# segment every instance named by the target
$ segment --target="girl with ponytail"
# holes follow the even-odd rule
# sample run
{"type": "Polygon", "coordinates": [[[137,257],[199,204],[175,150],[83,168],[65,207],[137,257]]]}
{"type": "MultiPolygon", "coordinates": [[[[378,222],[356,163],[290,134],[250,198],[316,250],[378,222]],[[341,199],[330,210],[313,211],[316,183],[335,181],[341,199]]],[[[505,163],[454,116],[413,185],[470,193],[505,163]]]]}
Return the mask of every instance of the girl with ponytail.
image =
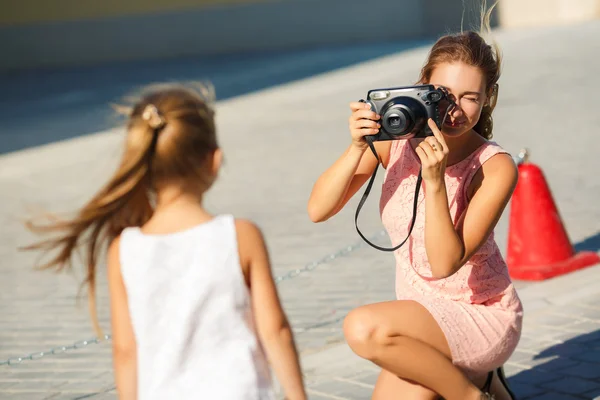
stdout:
{"type": "Polygon", "coordinates": [[[258,227],[250,221],[236,219],[230,215],[211,216],[202,205],[204,194],[216,180],[222,157],[217,141],[213,107],[214,94],[211,87],[196,85],[196,87],[172,86],[150,87],[129,111],[124,152],[118,169],[105,186],[69,221],[54,220],[48,225],[29,225],[33,231],[53,235],[50,239],[31,245],[28,250],[52,251],[57,254],[41,268],[60,270],[70,268],[73,255],[80,247],[84,250],[92,318],[96,331],[100,331],[95,312],[96,270],[102,265],[100,257],[107,250],[107,271],[110,296],[115,381],[120,400],[185,399],[261,400],[273,398],[269,368],[271,364],[288,399],[306,399],[296,348],[291,329],[278,297],[264,240],[258,227]]]}

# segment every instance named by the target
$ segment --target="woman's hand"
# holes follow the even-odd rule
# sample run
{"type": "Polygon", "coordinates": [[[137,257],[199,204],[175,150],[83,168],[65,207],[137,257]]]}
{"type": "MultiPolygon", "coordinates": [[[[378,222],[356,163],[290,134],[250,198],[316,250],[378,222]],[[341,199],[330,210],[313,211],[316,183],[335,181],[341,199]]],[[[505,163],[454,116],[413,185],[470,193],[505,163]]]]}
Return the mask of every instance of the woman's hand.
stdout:
{"type": "Polygon", "coordinates": [[[352,113],[349,119],[349,126],[352,139],[352,145],[364,151],[368,146],[364,136],[377,134],[381,125],[377,122],[380,118],[380,116],[370,109],[370,105],[368,103],[360,102],[351,102],[350,107],[352,113]]]}
{"type": "Polygon", "coordinates": [[[421,161],[422,169],[422,174],[423,180],[430,184],[439,185],[444,183],[444,177],[448,153],[448,148],[443,136],[433,120],[429,118],[428,124],[434,135],[427,137],[419,144],[415,150],[421,161]]]}

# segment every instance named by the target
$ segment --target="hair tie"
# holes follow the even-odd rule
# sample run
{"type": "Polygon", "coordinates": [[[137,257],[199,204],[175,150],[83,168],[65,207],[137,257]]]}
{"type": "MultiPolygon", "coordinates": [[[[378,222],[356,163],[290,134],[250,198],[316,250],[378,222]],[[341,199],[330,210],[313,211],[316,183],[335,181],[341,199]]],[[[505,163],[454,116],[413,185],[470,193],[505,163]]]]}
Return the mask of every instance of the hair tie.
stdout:
{"type": "Polygon", "coordinates": [[[157,107],[152,104],[148,104],[145,108],[142,114],[142,118],[147,122],[152,129],[157,130],[163,127],[166,123],[162,116],[159,113],[157,107]]]}

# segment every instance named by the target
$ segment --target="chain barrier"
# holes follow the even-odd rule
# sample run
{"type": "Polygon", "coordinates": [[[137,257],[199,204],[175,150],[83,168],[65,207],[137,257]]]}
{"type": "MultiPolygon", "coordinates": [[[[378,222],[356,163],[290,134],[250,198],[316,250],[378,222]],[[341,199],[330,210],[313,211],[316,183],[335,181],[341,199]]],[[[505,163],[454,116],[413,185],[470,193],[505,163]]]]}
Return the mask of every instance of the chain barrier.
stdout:
{"type": "MultiPolygon", "coordinates": [[[[22,357],[13,357],[0,361],[0,366],[5,365],[13,365],[22,363],[24,361],[31,361],[40,359],[46,356],[60,354],[69,351],[86,347],[91,344],[98,344],[104,341],[110,341],[111,335],[106,334],[102,339],[98,338],[77,341],[70,345],[66,346],[60,346],[54,347],[47,351],[34,352],[22,357]]],[[[318,260],[307,263],[304,267],[296,269],[285,274],[275,278],[276,283],[292,279],[300,275],[314,270],[319,266],[333,261],[341,257],[344,257],[364,246],[364,241],[359,241],[325,257],[318,260]]],[[[299,333],[301,333],[340,321],[344,318],[340,317],[332,321],[328,321],[309,326],[309,327],[299,329],[299,333]]],[[[373,240],[380,236],[384,236],[386,231],[382,230],[368,239],[373,240]]]]}
{"type": "MultiPolygon", "coordinates": [[[[77,341],[70,345],[66,346],[60,346],[54,347],[47,351],[36,352],[22,357],[14,357],[1,361],[0,365],[10,365],[19,364],[24,361],[29,360],[36,360],[49,355],[54,355],[64,353],[71,350],[78,349],[86,347],[91,344],[98,344],[104,340],[97,338],[93,338],[93,339],[77,341]]],[[[103,338],[105,340],[110,340],[111,336],[109,335],[104,335],[103,338]]]]}
{"type": "MultiPolygon", "coordinates": [[[[303,273],[311,271],[315,269],[320,265],[336,260],[338,258],[346,256],[356,250],[364,246],[364,241],[360,241],[348,246],[347,246],[340,250],[316,261],[311,262],[307,264],[303,267],[290,272],[282,276],[275,278],[276,283],[294,278],[303,273]]],[[[381,231],[374,235],[369,239],[373,240],[378,237],[385,235],[385,231],[381,229],[381,231]]]]}

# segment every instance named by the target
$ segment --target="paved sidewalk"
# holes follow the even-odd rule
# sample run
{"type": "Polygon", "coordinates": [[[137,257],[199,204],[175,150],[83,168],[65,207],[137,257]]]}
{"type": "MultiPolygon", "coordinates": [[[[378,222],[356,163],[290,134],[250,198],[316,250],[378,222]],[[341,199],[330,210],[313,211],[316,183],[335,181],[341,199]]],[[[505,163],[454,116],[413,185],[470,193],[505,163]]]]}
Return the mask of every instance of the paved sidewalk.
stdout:
{"type": "MultiPolygon", "coordinates": [[[[301,348],[312,393],[315,399],[368,398],[375,371],[348,352],[339,327],[345,313],[360,304],[393,299],[393,258],[368,247],[350,247],[360,241],[353,226],[353,215],[358,199],[353,199],[347,208],[326,224],[311,224],[306,214],[306,202],[315,178],[348,146],[347,103],[361,96],[370,88],[415,81],[427,51],[420,48],[218,103],[218,129],[227,160],[221,179],[207,198],[210,209],[256,220],[267,236],[276,276],[287,276],[305,268],[310,270],[280,283],[280,291],[301,348]]],[[[597,156],[599,114],[588,112],[600,89],[596,74],[600,67],[600,22],[576,26],[506,32],[497,35],[506,56],[495,123],[496,141],[515,154],[523,145],[532,149],[532,160],[543,168],[572,241],[581,249],[599,250],[600,182],[585,172],[599,170],[600,160],[597,156]]],[[[0,156],[0,184],[2,200],[0,219],[0,360],[66,345],[93,337],[84,298],[77,308],[74,301],[81,272],[77,267],[74,276],[31,271],[37,256],[15,250],[33,240],[20,223],[30,206],[65,212],[84,202],[114,168],[123,134],[117,129],[0,156]]],[[[598,292],[592,284],[598,281],[598,267],[543,283],[517,283],[527,305],[524,338],[509,367],[521,394],[535,396],[548,392],[544,399],[594,398],[598,385],[598,292]]],[[[0,368],[0,399],[114,399],[110,344],[77,344],[84,348],[0,368]]],[[[359,221],[364,233],[375,235],[381,230],[375,188],[359,221]]],[[[99,314],[103,328],[109,331],[106,285],[100,268],[99,285],[99,314]]],[[[507,218],[505,213],[496,231],[501,250],[506,248],[507,218]]]]}

